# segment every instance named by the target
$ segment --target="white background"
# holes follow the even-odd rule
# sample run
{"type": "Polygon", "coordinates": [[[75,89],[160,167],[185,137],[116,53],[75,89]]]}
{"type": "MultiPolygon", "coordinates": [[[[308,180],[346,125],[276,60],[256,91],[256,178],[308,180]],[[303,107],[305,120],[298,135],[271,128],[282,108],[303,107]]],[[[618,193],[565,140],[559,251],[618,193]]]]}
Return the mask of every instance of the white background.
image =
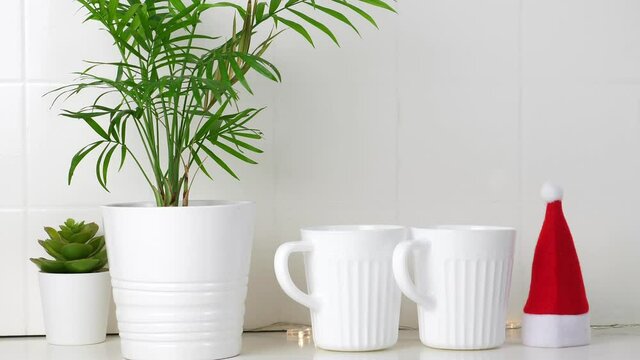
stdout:
{"type": "MultiPolygon", "coordinates": [[[[233,181],[219,171],[215,182],[200,180],[195,197],[257,200],[259,212],[246,319],[247,329],[280,321],[309,322],[307,310],[285,297],[273,279],[272,256],[279,242],[296,240],[299,226],[342,223],[396,223],[410,225],[461,223],[517,226],[519,234],[509,318],[517,321],[528,290],[531,257],[545,208],[537,193],[543,180],[552,179],[565,186],[565,211],[579,250],[594,324],[640,322],[639,244],[640,162],[640,1],[626,0],[400,0],[399,15],[377,13],[382,30],[366,29],[361,39],[345,30],[340,32],[343,48],[336,48],[316,33],[317,49],[308,46],[293,34],[285,34],[269,55],[285,76],[282,85],[256,80],[256,95],[243,103],[270,107],[254,124],[266,133],[259,166],[237,166],[242,182],[233,181]]],[[[84,124],[56,116],[58,108],[49,109],[51,98],[42,98],[43,93],[71,79],[70,72],[83,69],[82,59],[106,60],[111,53],[110,40],[93,25],[81,23],[83,14],[72,0],[5,0],[0,28],[0,250],[0,335],[43,333],[36,270],[26,258],[41,255],[35,239],[44,236],[42,226],[56,224],[71,216],[99,221],[99,204],[152,199],[142,180],[131,166],[110,177],[112,193],[103,193],[94,179],[91,161],[80,167],[72,187],[66,185],[67,166],[73,153],[94,138],[84,124]]],[[[402,323],[416,326],[414,305],[404,302],[402,323]]],[[[295,260],[291,268],[302,286],[301,260],[295,260]]],[[[65,105],[84,104],[82,98],[65,105]]]]}

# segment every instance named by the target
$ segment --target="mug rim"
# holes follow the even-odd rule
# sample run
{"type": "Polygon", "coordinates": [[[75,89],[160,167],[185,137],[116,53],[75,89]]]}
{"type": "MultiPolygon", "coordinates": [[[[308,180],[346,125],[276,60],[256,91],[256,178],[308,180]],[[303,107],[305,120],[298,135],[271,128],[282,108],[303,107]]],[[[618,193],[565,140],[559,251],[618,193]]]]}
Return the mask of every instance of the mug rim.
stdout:
{"type": "Polygon", "coordinates": [[[310,226],[301,228],[301,232],[311,232],[334,233],[363,232],[380,232],[387,231],[406,230],[406,227],[399,225],[371,224],[361,224],[357,225],[328,225],[310,226]]]}
{"type": "Polygon", "coordinates": [[[513,227],[504,226],[484,225],[447,224],[443,225],[435,225],[423,227],[411,227],[411,231],[420,230],[441,230],[448,231],[471,232],[476,232],[499,231],[515,231],[517,230],[513,227]]]}

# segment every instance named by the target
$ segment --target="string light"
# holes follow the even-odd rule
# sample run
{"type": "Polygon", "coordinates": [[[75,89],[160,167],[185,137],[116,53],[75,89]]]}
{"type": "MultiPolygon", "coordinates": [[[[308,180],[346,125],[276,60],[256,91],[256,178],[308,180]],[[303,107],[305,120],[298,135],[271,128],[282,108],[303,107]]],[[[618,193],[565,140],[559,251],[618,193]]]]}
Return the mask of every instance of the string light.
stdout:
{"type": "MultiPolygon", "coordinates": [[[[303,347],[311,343],[312,335],[312,328],[308,325],[302,324],[280,323],[276,323],[263,327],[244,331],[250,333],[279,332],[286,332],[286,337],[287,341],[296,342],[299,347],[303,347]]],[[[508,330],[516,330],[521,329],[521,323],[517,321],[508,321],[504,324],[507,331],[507,337],[515,339],[519,337],[518,332],[508,330]]],[[[640,324],[619,324],[597,325],[595,324],[590,327],[595,330],[600,330],[622,328],[627,328],[640,327],[640,324]]],[[[405,326],[400,326],[400,330],[410,330],[417,331],[417,328],[405,326]]]]}
{"type": "Polygon", "coordinates": [[[519,322],[513,321],[508,321],[506,324],[506,329],[508,330],[519,329],[521,328],[521,324],[519,322]]]}
{"type": "Polygon", "coordinates": [[[307,326],[303,326],[305,327],[289,329],[287,331],[287,341],[297,341],[298,346],[302,348],[307,344],[309,344],[311,340],[311,328],[307,326]]]}

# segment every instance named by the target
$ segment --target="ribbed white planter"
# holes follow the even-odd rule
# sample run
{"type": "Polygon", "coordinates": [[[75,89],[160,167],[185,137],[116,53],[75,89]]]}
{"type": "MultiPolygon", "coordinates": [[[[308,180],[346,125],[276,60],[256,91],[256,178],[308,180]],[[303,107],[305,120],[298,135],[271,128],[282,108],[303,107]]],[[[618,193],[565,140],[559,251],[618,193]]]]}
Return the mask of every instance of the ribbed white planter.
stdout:
{"type": "Polygon", "coordinates": [[[111,293],[108,271],[80,274],[65,274],[39,273],[39,281],[45,328],[46,338],[49,343],[55,345],[86,345],[104,342],[106,337],[109,305],[111,293]]]}
{"type": "Polygon", "coordinates": [[[195,201],[188,207],[157,208],[150,204],[126,204],[103,207],[103,217],[123,358],[135,360],[203,360],[228,358],[240,354],[241,340],[253,234],[255,205],[251,202],[195,201]]]}

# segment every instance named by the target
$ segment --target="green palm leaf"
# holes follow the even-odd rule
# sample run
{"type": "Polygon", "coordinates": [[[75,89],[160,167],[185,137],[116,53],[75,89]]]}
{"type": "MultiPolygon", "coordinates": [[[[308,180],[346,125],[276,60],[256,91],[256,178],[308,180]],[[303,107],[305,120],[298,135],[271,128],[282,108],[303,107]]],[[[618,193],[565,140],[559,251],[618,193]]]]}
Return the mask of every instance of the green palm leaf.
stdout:
{"type": "MultiPolygon", "coordinates": [[[[323,6],[314,0],[250,0],[244,6],[235,1],[187,0],[122,1],[118,0],[76,0],[84,10],[83,20],[99,23],[111,39],[120,57],[113,62],[90,61],[87,68],[77,73],[75,82],[53,90],[53,103],[93,91],[98,93],[90,103],[77,110],[63,110],[62,116],[79,120],[88,126],[98,138],[78,151],[71,160],[68,176],[70,184],[77,167],[93,152],[99,149],[95,164],[95,176],[101,186],[107,190],[111,162],[118,151],[121,170],[127,158],[135,165],[149,185],[158,206],[178,206],[183,193],[187,202],[193,178],[200,171],[211,179],[211,172],[205,165],[209,159],[237,180],[237,175],[219,154],[224,153],[243,162],[255,164],[255,160],[246,155],[263,153],[253,142],[263,139],[260,131],[249,126],[262,109],[240,108],[238,102],[244,90],[250,94],[254,93],[252,73],[276,82],[283,80],[279,70],[266,57],[268,49],[284,30],[291,29],[315,47],[309,26],[319,30],[339,46],[339,41],[328,19],[359,32],[347,13],[358,15],[377,27],[375,20],[363,9],[367,7],[395,11],[388,0],[332,0],[334,7],[323,6]],[[229,34],[212,34],[202,29],[205,13],[223,11],[234,17],[229,34]],[[266,26],[275,26],[268,34],[259,30],[266,26]],[[136,146],[130,146],[131,139],[136,139],[136,146]]],[[[37,260],[39,266],[57,270],[60,264],[37,260]]],[[[73,264],[77,269],[90,267],[95,261],[73,264]]],[[[99,265],[104,260],[96,256],[99,265]]]]}

